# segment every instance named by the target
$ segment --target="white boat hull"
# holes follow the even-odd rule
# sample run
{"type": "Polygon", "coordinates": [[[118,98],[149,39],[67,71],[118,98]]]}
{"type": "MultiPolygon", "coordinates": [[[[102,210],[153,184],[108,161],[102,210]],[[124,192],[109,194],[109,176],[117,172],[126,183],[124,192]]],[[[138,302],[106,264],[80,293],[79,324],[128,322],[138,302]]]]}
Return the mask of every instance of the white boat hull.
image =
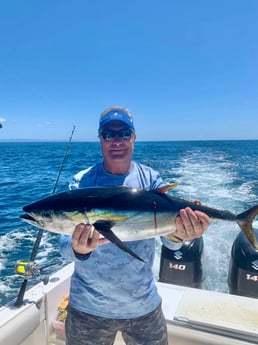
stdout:
{"type": "MultiPolygon", "coordinates": [[[[244,297],[184,287],[161,283],[157,283],[163,302],[163,310],[167,321],[169,338],[169,345],[237,345],[243,345],[258,344],[258,299],[244,297]]],[[[73,270],[73,264],[69,264],[51,276],[48,285],[38,284],[25,294],[24,305],[19,308],[14,308],[12,303],[0,308],[0,345],[65,345],[63,327],[59,330],[53,328],[53,323],[56,317],[58,304],[69,291],[70,277],[73,270]]],[[[118,333],[115,345],[124,345],[122,336],[118,333]]]]}

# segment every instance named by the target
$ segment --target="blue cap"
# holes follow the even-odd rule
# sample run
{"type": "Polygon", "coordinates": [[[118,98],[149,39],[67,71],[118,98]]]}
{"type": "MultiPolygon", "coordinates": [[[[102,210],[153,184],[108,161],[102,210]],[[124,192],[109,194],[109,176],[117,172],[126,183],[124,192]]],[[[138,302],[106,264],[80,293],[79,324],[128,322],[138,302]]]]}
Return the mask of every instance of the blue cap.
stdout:
{"type": "Polygon", "coordinates": [[[100,133],[103,127],[112,121],[120,121],[124,123],[133,130],[135,130],[133,121],[133,117],[131,113],[126,109],[122,107],[118,106],[113,106],[103,111],[100,116],[99,124],[99,128],[98,132],[100,133]]]}

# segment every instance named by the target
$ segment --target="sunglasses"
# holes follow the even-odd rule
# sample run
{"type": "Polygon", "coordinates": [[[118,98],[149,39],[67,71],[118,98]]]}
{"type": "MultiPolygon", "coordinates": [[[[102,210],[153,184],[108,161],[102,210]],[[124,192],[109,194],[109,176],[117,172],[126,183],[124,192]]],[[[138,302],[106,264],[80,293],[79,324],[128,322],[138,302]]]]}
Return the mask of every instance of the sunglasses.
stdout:
{"type": "Polygon", "coordinates": [[[115,139],[117,137],[121,140],[125,141],[126,140],[130,140],[132,137],[134,133],[132,130],[122,130],[118,131],[106,130],[105,132],[105,130],[100,134],[105,141],[111,141],[115,139]]]}

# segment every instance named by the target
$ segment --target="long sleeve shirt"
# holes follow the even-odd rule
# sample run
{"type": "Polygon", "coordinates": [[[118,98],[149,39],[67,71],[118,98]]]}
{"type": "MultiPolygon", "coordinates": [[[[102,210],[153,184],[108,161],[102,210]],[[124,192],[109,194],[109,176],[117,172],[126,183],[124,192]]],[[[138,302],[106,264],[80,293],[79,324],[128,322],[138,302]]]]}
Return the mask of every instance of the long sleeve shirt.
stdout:
{"type": "MultiPolygon", "coordinates": [[[[111,243],[106,244],[98,247],[92,252],[86,255],[76,255],[71,246],[71,236],[61,236],[59,241],[61,254],[69,261],[75,261],[75,268],[71,279],[71,283],[69,299],[69,304],[80,311],[103,317],[122,319],[140,317],[154,310],[161,302],[161,297],[158,295],[156,286],[154,281],[152,268],[155,254],[155,239],[153,238],[138,241],[126,242],[126,245],[144,260],[144,262],[138,261],[111,243]]],[[[151,168],[132,161],[131,170],[126,175],[113,175],[106,171],[102,163],[97,164],[92,167],[82,171],[75,175],[69,189],[73,189],[97,186],[119,186],[123,185],[132,188],[136,188],[149,190],[156,189],[164,185],[163,181],[159,174],[151,168]]],[[[172,249],[178,249],[180,245],[162,238],[164,244],[172,249]]]]}

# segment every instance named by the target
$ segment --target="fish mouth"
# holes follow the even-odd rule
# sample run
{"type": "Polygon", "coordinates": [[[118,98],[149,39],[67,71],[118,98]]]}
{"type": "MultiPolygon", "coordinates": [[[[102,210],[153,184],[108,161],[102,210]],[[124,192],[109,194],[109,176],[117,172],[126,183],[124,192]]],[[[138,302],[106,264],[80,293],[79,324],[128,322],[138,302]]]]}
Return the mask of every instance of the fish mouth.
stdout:
{"type": "Polygon", "coordinates": [[[42,226],[42,224],[33,217],[31,215],[27,214],[24,214],[20,216],[21,219],[30,224],[38,227],[42,226]]]}

